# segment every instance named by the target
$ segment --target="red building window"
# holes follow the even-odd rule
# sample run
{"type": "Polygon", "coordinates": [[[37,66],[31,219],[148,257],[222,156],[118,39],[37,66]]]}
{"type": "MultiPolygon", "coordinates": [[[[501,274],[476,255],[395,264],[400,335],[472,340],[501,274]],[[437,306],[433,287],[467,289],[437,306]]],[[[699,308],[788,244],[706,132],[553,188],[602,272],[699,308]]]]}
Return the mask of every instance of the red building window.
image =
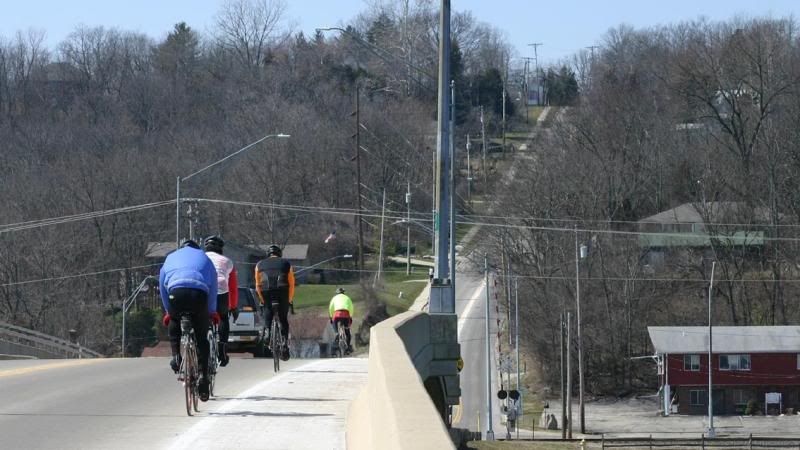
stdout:
{"type": "Polygon", "coordinates": [[[684,355],[684,371],[700,371],[700,355],[694,354],[684,355]]]}
{"type": "Polygon", "coordinates": [[[690,406],[700,406],[705,405],[706,394],[706,390],[689,390],[690,398],[690,406]]]}
{"type": "Polygon", "coordinates": [[[751,362],[750,355],[744,354],[729,354],[725,355],[720,355],[719,360],[720,370],[739,371],[749,371],[751,368],[751,362]]]}

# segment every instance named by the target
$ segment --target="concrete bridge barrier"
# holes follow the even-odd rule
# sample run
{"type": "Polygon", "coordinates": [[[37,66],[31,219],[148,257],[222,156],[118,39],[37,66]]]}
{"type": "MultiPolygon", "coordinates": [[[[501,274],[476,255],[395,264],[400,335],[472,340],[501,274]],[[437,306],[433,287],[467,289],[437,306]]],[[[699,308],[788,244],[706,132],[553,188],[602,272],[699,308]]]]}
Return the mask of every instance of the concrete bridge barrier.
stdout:
{"type": "Polygon", "coordinates": [[[448,430],[442,418],[447,405],[457,401],[460,394],[456,364],[460,350],[457,343],[448,343],[446,338],[456,323],[455,316],[431,316],[425,313],[410,311],[386,320],[372,327],[370,335],[369,368],[367,384],[352,403],[348,412],[346,428],[346,442],[348,450],[397,449],[455,449],[448,430]]]}

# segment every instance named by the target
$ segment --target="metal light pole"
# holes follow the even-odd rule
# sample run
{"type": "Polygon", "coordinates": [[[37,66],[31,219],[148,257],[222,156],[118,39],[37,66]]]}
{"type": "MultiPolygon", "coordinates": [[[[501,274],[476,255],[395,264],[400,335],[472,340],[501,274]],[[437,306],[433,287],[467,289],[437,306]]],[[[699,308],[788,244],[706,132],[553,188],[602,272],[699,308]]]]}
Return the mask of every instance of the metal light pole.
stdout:
{"type": "Polygon", "coordinates": [[[455,84],[452,80],[450,84],[451,91],[450,104],[449,151],[450,155],[449,158],[451,162],[450,178],[449,182],[450,186],[449,192],[450,196],[450,227],[449,231],[450,263],[449,269],[450,281],[450,291],[452,299],[452,305],[455,305],[455,297],[456,287],[455,283],[456,259],[456,253],[455,249],[456,243],[456,223],[455,200],[455,163],[456,159],[455,152],[454,134],[455,120],[455,84]]]}
{"type": "Polygon", "coordinates": [[[712,375],[713,371],[712,354],[712,296],[714,276],[715,266],[715,261],[712,261],[712,268],[708,296],[708,319],[709,337],[708,360],[708,405],[709,427],[707,432],[708,436],[712,438],[715,437],[715,431],[713,421],[713,390],[712,375]]]}
{"type": "Polygon", "coordinates": [[[488,411],[487,420],[487,424],[486,441],[494,441],[494,433],[492,427],[492,401],[491,364],[490,324],[490,303],[489,282],[488,257],[486,254],[484,260],[485,272],[486,300],[485,307],[485,326],[486,348],[486,366],[487,388],[487,395],[486,399],[488,411]]]}
{"type": "Polygon", "coordinates": [[[567,312],[566,333],[566,378],[567,388],[566,392],[568,421],[567,426],[568,439],[572,439],[573,418],[572,411],[572,385],[571,362],[571,312],[567,312]]]}
{"type": "Polygon", "coordinates": [[[450,211],[449,204],[449,194],[450,146],[449,142],[450,110],[450,93],[449,84],[451,80],[450,75],[450,0],[442,0],[441,4],[439,50],[438,105],[437,164],[436,183],[437,217],[434,225],[436,247],[435,251],[436,259],[434,277],[441,280],[448,278],[448,256],[449,252],[447,235],[449,228],[450,211]]]}
{"type": "Polygon", "coordinates": [[[585,416],[584,393],[584,376],[583,369],[582,334],[581,313],[580,292],[580,271],[579,260],[584,257],[578,242],[578,232],[577,225],[575,225],[575,248],[576,254],[575,258],[576,284],[576,309],[577,331],[579,386],[579,404],[580,426],[581,433],[585,434],[585,416]]]}
{"type": "Polygon", "coordinates": [[[521,419],[522,405],[523,400],[521,387],[520,374],[520,360],[519,337],[519,321],[518,286],[518,278],[515,278],[514,288],[515,292],[515,340],[516,362],[516,384],[517,390],[520,394],[517,405],[520,414],[517,417],[517,438],[519,438],[519,423],[521,419]]]}
{"type": "Polygon", "coordinates": [[[135,301],[137,295],[141,292],[148,281],[156,277],[151,276],[146,276],[129,297],[123,300],[122,307],[122,325],[121,350],[122,358],[125,358],[126,352],[126,318],[127,312],[135,301]]]}
{"type": "Polygon", "coordinates": [[[355,100],[355,126],[356,130],[355,135],[356,184],[357,183],[356,195],[357,197],[357,224],[358,234],[357,238],[358,248],[359,280],[362,279],[364,272],[364,253],[363,230],[361,185],[360,142],[360,89],[358,83],[356,83],[355,100]]]}
{"type": "Polygon", "coordinates": [[[177,177],[176,190],[176,249],[180,244],[180,222],[181,200],[181,183],[186,181],[197,175],[230,159],[264,141],[269,138],[277,137],[278,138],[288,138],[292,136],[280,133],[267,135],[255,141],[236,151],[221,159],[198,170],[184,177],[177,177]]]}

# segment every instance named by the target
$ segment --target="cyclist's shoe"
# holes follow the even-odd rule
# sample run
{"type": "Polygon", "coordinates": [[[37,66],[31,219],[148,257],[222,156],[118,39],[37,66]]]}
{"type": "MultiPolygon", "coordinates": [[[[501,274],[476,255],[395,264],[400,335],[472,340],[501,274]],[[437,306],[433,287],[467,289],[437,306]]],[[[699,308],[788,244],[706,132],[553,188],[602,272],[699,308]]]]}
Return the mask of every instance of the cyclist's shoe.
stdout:
{"type": "Polygon", "coordinates": [[[345,352],[345,355],[349,355],[353,353],[353,349],[352,345],[348,345],[348,346],[345,352]]]}
{"type": "Polygon", "coordinates": [[[290,352],[288,346],[284,345],[281,351],[280,359],[283,361],[288,361],[290,358],[290,352]]]}
{"type": "Polygon", "coordinates": [[[209,388],[209,384],[207,378],[202,376],[199,380],[198,387],[198,391],[200,396],[200,400],[204,402],[208,401],[210,395],[209,388]]]}
{"type": "Polygon", "coordinates": [[[173,356],[170,361],[170,366],[174,373],[178,373],[180,369],[180,364],[179,357],[177,356],[173,356]]]}

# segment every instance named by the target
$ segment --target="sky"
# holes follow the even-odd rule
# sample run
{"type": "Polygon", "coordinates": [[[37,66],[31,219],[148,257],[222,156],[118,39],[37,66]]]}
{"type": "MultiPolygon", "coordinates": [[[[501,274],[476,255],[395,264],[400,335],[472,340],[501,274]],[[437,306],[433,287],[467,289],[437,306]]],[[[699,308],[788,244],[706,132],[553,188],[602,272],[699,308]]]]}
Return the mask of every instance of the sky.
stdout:
{"type": "MultiPolygon", "coordinates": [[[[519,56],[533,56],[533,48],[526,44],[536,42],[543,43],[538,49],[539,60],[544,64],[552,63],[590,45],[602,44],[603,35],[611,28],[624,23],[639,28],[643,28],[696,19],[702,16],[715,21],[724,20],[737,16],[780,17],[791,15],[800,20],[800,0],[554,0],[546,1],[524,0],[451,0],[452,8],[459,11],[470,10],[477,19],[503,30],[519,56]]],[[[114,27],[124,30],[139,31],[158,39],[163,38],[177,22],[183,21],[202,33],[210,31],[222,0],[69,0],[3,0],[0,18],[0,37],[8,39],[17,31],[32,28],[46,31],[48,47],[53,48],[79,25],[114,27]]],[[[346,24],[368,5],[366,0],[288,0],[287,20],[297,29],[313,35],[315,28],[346,24]]]]}

